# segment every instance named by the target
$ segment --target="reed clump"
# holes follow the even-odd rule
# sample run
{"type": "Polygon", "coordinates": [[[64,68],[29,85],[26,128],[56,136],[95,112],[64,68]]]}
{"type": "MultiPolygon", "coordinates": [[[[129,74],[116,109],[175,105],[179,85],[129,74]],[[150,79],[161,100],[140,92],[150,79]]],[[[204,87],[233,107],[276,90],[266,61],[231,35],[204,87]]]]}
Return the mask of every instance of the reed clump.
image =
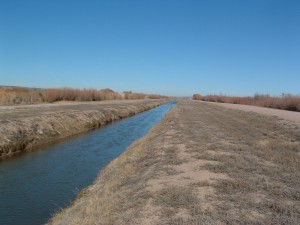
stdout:
{"type": "Polygon", "coordinates": [[[115,100],[125,100],[132,99],[130,100],[141,99],[155,99],[168,98],[165,96],[153,94],[135,93],[128,91],[124,91],[123,93],[119,93],[107,88],[98,90],[94,89],[84,89],[64,88],[44,89],[40,89],[17,87],[0,87],[0,105],[7,105],[26,104],[49,103],[60,101],[92,101],[115,100]]]}

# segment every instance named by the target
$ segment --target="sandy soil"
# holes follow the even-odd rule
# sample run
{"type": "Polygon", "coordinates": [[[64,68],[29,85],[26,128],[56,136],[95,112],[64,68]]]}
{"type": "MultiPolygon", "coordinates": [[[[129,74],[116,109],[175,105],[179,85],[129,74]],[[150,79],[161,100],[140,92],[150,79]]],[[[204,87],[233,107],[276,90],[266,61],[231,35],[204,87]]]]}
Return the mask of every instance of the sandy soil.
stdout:
{"type": "Polygon", "coordinates": [[[86,102],[62,102],[54,104],[48,104],[8,106],[0,106],[0,160],[19,153],[33,149],[43,144],[48,143],[97,128],[115,120],[134,115],[157,106],[167,101],[165,100],[133,100],[119,101],[86,102]]]}
{"type": "Polygon", "coordinates": [[[300,128],[298,124],[284,121],[277,118],[255,113],[242,111],[204,102],[184,100],[179,102],[158,125],[153,128],[146,136],[132,144],[121,156],[110,163],[101,173],[92,186],[82,191],[72,206],[56,214],[49,224],[177,224],[277,224],[300,224],[300,128]]]}

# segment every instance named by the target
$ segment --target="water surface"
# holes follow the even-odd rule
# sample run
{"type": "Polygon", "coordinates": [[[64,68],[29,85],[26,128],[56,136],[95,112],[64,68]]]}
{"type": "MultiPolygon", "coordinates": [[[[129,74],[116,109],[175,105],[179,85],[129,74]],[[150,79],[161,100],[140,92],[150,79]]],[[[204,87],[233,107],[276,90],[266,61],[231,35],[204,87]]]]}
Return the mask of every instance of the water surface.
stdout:
{"type": "Polygon", "coordinates": [[[39,151],[35,151],[10,160],[1,162],[0,165],[0,225],[31,225],[42,224],[48,221],[52,214],[61,208],[68,206],[75,198],[79,191],[93,182],[100,170],[112,160],[117,157],[134,141],[145,135],[151,127],[158,123],[175,103],[169,103],[129,118],[114,123],[103,128],[49,147],[39,151]]]}

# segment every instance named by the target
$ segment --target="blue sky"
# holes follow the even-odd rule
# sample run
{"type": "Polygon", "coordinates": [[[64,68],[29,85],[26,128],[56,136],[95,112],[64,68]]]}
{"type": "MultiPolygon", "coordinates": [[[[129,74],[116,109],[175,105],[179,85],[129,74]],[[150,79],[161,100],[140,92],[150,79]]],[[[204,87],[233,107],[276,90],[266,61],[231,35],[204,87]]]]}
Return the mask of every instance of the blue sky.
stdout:
{"type": "Polygon", "coordinates": [[[137,92],[158,93],[167,95],[188,96],[194,93],[239,95],[243,96],[258,93],[277,95],[284,93],[300,94],[300,1],[284,0],[206,0],[147,0],[94,1],[62,0],[0,0],[0,84],[34,87],[110,88],[120,92],[127,90],[137,92]]]}

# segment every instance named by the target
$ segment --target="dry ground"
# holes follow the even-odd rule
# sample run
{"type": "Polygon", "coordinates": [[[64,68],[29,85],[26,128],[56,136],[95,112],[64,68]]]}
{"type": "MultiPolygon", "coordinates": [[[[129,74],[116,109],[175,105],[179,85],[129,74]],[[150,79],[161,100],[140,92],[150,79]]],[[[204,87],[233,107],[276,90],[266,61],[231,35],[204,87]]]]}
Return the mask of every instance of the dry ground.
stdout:
{"type": "Polygon", "coordinates": [[[35,148],[43,144],[51,142],[97,128],[115,120],[134,115],[162,104],[170,100],[125,100],[121,101],[115,100],[110,101],[92,102],[63,102],[50,104],[46,104],[18,106],[0,106],[0,159],[6,158],[13,155],[35,148]]]}
{"type": "Polygon", "coordinates": [[[244,105],[238,104],[221,103],[211,102],[207,102],[211,104],[216,104],[220,106],[226,107],[228,108],[237,109],[248,112],[254,112],[266,115],[272,116],[276,116],[280,118],[300,124],[300,112],[295,112],[291,111],[274,109],[270,108],[255,106],[244,105]]]}
{"type": "Polygon", "coordinates": [[[300,128],[298,124],[289,123],[278,118],[226,108],[203,102],[186,100],[179,102],[158,125],[153,128],[146,136],[132,144],[123,155],[110,163],[101,173],[92,186],[82,191],[72,206],[60,212],[53,217],[50,224],[164,224],[200,224],[300,224],[300,128]]]}

